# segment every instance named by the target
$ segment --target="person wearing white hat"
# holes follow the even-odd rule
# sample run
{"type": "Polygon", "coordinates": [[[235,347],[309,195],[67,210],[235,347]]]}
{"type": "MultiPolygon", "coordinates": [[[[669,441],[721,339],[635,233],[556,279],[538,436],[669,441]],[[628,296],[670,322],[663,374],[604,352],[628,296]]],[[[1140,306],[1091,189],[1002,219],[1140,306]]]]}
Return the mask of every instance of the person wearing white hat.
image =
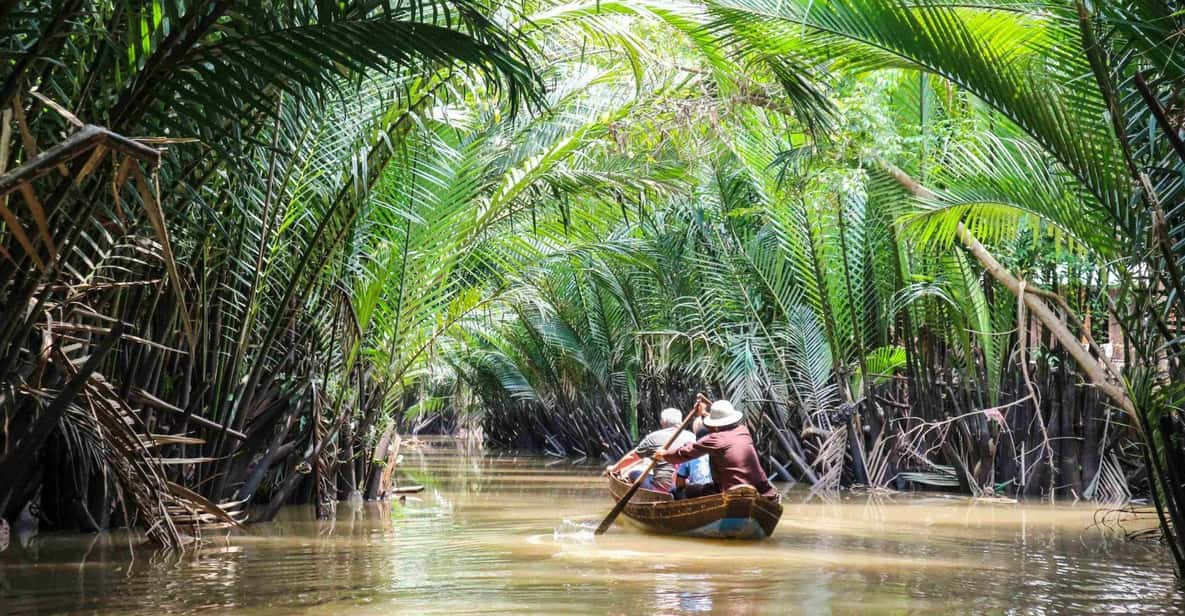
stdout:
{"type": "Polygon", "coordinates": [[[734,407],[730,401],[721,399],[712,403],[707,417],[702,422],[711,432],[698,441],[668,450],[659,449],[653,454],[656,459],[673,464],[678,464],[707,454],[714,483],[702,488],[702,495],[726,491],[738,485],[750,485],[764,495],[774,498],[777,494],[761,466],[750,432],[743,422],[744,414],[734,407]]]}

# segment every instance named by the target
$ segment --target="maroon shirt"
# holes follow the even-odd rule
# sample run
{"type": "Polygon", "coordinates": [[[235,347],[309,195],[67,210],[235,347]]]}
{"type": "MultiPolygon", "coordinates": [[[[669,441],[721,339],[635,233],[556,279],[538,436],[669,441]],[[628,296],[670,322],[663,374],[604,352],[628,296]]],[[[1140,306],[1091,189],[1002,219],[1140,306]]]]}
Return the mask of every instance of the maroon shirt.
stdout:
{"type": "Polygon", "coordinates": [[[708,454],[713,480],[722,493],[738,485],[750,485],[763,494],[772,494],[774,490],[761,466],[750,433],[745,425],[739,424],[706,435],[696,442],[672,450],[666,454],[665,460],[673,464],[678,464],[708,454]]]}

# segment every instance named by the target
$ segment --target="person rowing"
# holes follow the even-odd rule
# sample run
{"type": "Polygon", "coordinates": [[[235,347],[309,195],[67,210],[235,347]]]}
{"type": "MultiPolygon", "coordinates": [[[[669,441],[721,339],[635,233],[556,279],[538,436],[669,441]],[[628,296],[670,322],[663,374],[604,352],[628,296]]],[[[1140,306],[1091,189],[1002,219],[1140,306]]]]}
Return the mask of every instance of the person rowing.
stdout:
{"type": "Polygon", "coordinates": [[[665,449],[659,448],[652,453],[657,461],[669,464],[680,464],[704,455],[708,455],[713,483],[700,486],[688,486],[686,497],[691,497],[720,493],[739,485],[750,485],[765,497],[778,498],[779,494],[770,483],[766,474],[762,468],[750,432],[743,422],[743,413],[735,408],[730,401],[721,399],[711,403],[709,414],[703,422],[709,433],[699,440],[665,449]]]}

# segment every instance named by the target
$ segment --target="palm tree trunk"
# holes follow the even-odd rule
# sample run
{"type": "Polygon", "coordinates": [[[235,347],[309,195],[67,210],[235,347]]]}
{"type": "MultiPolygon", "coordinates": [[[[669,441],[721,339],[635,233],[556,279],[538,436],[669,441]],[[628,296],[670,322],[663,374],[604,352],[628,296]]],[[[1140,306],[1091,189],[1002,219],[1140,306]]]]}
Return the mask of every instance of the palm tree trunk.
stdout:
{"type": "MultiPolygon", "coordinates": [[[[1137,416],[1134,405],[1124,389],[1110,380],[1101,363],[1107,358],[1096,359],[1081,343],[1070,329],[1068,324],[1053,311],[1037,293],[1037,289],[1018,279],[999,263],[994,257],[960,222],[955,233],[964,246],[981,264],[989,274],[1010,291],[1022,299],[1026,307],[1068,352],[1093,386],[1106,395],[1119,407],[1136,420],[1137,416]]],[[[922,185],[901,170],[882,160],[881,165],[899,184],[916,197],[927,199],[937,199],[938,195],[922,185]]]]}

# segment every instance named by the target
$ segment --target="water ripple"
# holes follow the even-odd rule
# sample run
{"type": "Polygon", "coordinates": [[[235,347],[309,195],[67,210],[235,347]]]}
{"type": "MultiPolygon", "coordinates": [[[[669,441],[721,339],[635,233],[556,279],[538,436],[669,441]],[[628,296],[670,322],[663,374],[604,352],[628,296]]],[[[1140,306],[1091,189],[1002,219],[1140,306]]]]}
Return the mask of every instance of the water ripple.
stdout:
{"type": "Polygon", "coordinates": [[[1083,532],[1094,514],[1090,508],[1034,505],[987,506],[963,499],[902,495],[889,498],[847,497],[823,504],[790,495],[782,523],[773,539],[758,543],[711,542],[645,535],[619,525],[595,538],[594,526],[610,505],[594,466],[543,467],[544,461],[525,457],[472,459],[435,451],[407,457],[418,477],[434,479],[428,491],[405,504],[340,505],[335,520],[315,521],[310,508],[286,508],[278,519],[177,559],[128,550],[126,535],[39,537],[26,548],[14,546],[0,556],[0,613],[9,614],[87,613],[92,614],[246,614],[533,613],[844,613],[861,611],[911,613],[1182,613],[1185,603],[1161,546],[1110,541],[1083,532]]]}

